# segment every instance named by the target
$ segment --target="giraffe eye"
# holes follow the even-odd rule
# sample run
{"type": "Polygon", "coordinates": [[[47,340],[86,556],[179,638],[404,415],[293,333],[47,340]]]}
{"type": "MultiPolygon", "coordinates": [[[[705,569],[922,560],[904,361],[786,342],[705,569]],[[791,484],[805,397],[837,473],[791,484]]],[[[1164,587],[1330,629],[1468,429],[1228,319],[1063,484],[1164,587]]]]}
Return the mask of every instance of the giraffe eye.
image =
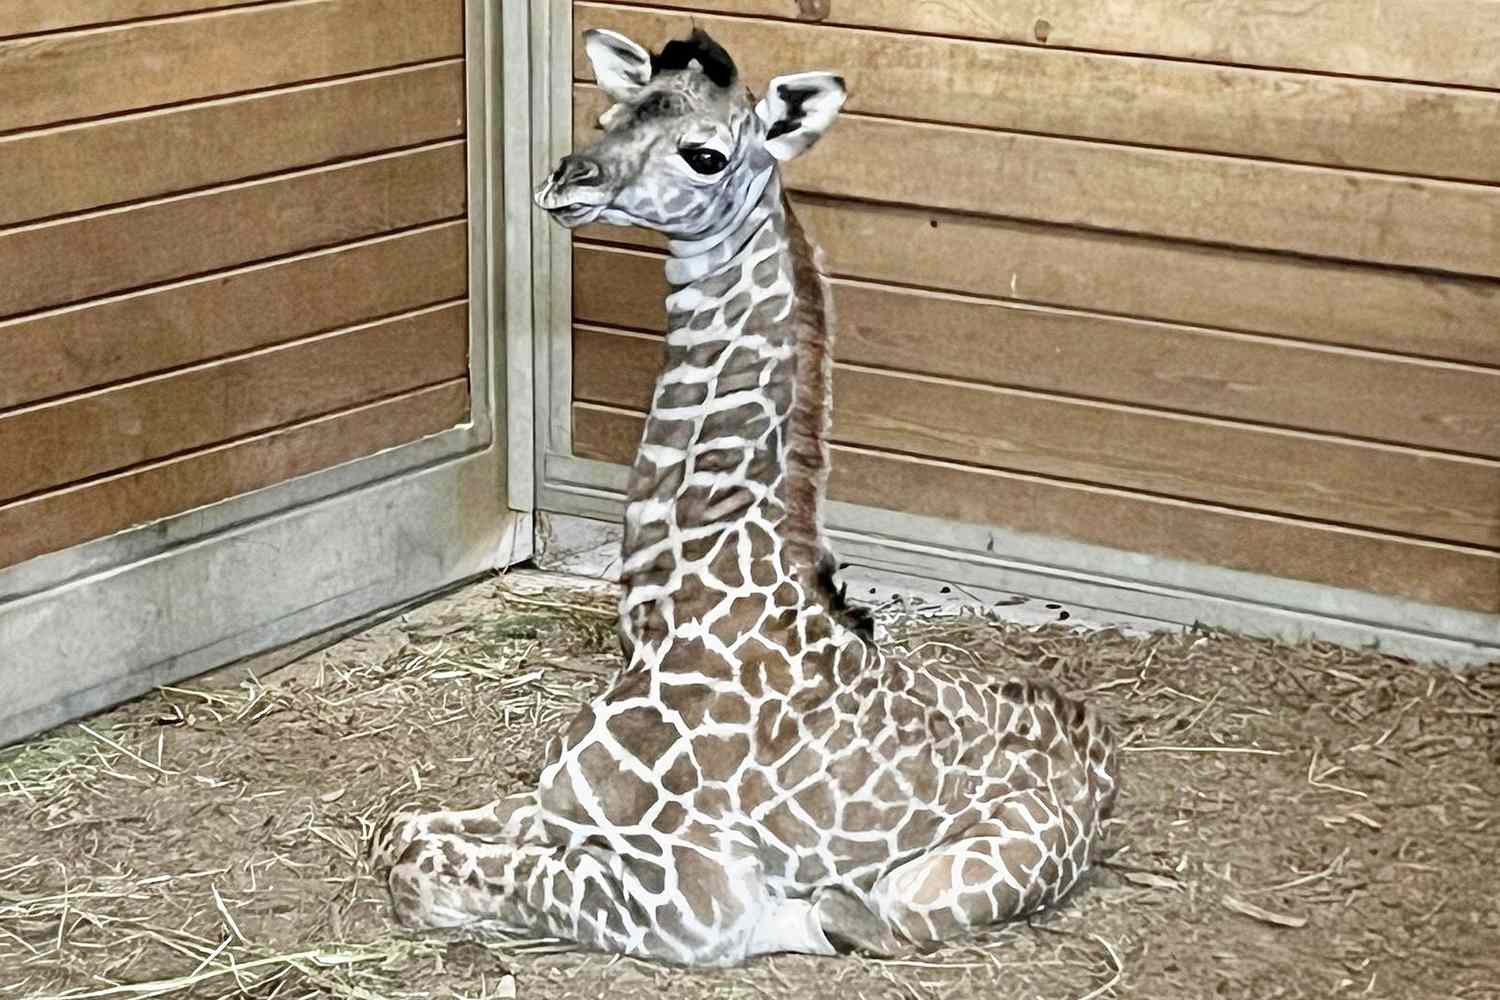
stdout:
{"type": "Polygon", "coordinates": [[[705,175],[711,175],[721,172],[727,164],[727,160],[725,156],[714,149],[702,147],[681,150],[681,155],[684,160],[695,172],[705,175]]]}

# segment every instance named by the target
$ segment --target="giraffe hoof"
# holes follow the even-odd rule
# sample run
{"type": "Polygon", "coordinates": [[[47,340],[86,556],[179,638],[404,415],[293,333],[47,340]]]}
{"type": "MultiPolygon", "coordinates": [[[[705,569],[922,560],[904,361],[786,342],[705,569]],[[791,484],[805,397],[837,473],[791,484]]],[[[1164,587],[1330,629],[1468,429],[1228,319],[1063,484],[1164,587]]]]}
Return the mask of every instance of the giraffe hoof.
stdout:
{"type": "Polygon", "coordinates": [[[815,898],[815,910],[825,935],[831,944],[842,953],[855,952],[877,958],[889,958],[897,956],[903,950],[901,943],[887,923],[861,901],[844,890],[830,887],[821,890],[815,898]]]}

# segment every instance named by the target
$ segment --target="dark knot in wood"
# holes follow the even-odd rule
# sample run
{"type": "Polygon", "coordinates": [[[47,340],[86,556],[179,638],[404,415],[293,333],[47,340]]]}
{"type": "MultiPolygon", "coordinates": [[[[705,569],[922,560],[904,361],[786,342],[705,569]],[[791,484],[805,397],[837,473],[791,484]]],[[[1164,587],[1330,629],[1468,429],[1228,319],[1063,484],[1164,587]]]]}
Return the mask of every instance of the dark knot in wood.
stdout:
{"type": "Polygon", "coordinates": [[[831,0],[797,0],[798,16],[801,20],[816,21],[823,21],[829,16],[831,8],[831,0]]]}

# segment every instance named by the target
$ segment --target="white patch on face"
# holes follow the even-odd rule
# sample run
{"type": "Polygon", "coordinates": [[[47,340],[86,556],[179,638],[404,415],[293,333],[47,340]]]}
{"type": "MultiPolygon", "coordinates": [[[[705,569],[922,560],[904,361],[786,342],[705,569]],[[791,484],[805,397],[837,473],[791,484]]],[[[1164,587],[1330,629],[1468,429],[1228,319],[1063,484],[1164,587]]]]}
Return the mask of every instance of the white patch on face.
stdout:
{"type": "Polygon", "coordinates": [[[598,118],[598,127],[604,131],[609,131],[628,122],[632,114],[630,106],[622,103],[613,105],[598,118]]]}
{"type": "Polygon", "coordinates": [[[702,122],[694,125],[685,131],[679,139],[679,147],[684,148],[702,148],[711,149],[721,154],[727,159],[733,154],[735,145],[734,135],[726,125],[718,123],[702,122]]]}

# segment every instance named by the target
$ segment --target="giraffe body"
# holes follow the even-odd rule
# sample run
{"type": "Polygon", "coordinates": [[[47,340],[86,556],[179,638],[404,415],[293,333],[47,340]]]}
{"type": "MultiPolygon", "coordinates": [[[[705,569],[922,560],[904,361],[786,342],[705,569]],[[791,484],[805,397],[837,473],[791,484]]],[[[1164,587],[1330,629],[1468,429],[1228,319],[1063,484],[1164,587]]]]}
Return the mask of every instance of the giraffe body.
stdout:
{"type": "Polygon", "coordinates": [[[565,225],[597,220],[649,224],[672,235],[664,363],[630,481],[623,550],[620,634],[628,662],[607,691],[583,709],[551,747],[536,790],[472,811],[395,816],[375,845],[375,863],[388,866],[397,916],[414,926],[479,926],[562,938],[592,948],[693,965],[723,965],[777,950],[829,955],[852,947],[886,955],[911,945],[928,946],[1058,901],[1086,871],[1117,790],[1113,742],[1094,712],[1046,687],[889,657],[876,646],[867,620],[850,612],[831,573],[820,513],[827,473],[831,367],[826,292],[812,249],[783,196],[776,164],[807,149],[843,103],[842,82],[823,73],[780,78],[755,110],[735,85],[729,56],[700,33],[653,56],[616,34],[591,32],[587,44],[600,83],[617,102],[601,120],[607,134],[582,164],[568,157],[537,197],[565,225]]]}

